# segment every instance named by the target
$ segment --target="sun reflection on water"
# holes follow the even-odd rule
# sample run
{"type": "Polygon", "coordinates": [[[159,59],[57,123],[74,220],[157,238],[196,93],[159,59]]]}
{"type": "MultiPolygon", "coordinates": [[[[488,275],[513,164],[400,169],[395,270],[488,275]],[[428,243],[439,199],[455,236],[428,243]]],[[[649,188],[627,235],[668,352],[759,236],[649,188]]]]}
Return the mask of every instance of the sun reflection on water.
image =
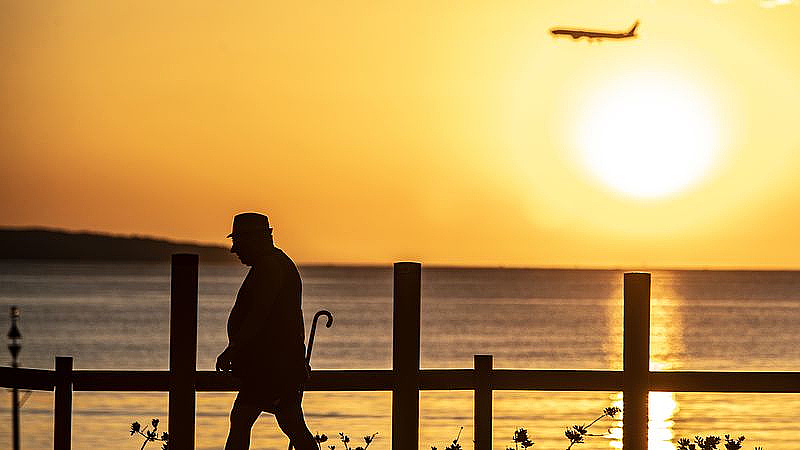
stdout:
{"type": "MultiPolygon", "coordinates": [[[[649,418],[648,423],[648,450],[675,450],[672,442],[674,435],[672,430],[674,425],[673,419],[679,408],[673,392],[650,392],[648,399],[649,418]]],[[[617,416],[609,426],[608,435],[609,447],[622,449],[623,422],[624,409],[621,414],[617,416]]],[[[611,394],[612,405],[623,409],[623,401],[622,392],[611,394]]]]}
{"type": "MultiPolygon", "coordinates": [[[[683,333],[683,315],[680,310],[685,301],[672,287],[674,274],[669,272],[655,273],[651,296],[650,371],[664,371],[681,369],[680,359],[685,352],[683,333]]],[[[674,418],[679,409],[675,394],[671,392],[649,392],[648,450],[674,450],[673,439],[674,418]]],[[[624,414],[622,392],[617,392],[610,396],[611,404],[623,410],[610,424],[606,435],[610,447],[622,449],[622,418],[624,414]]],[[[620,333],[613,336],[607,348],[609,366],[613,367],[620,362],[624,336],[620,333]]],[[[609,323],[616,323],[622,325],[623,317],[621,304],[619,309],[609,308],[609,323]]],[[[624,292],[620,285],[611,298],[623,298],[624,292]]]]}
{"type": "MultiPolygon", "coordinates": [[[[618,414],[609,427],[608,439],[610,447],[622,449],[622,418],[624,413],[624,409],[620,414],[618,414]]],[[[612,405],[617,407],[622,410],[623,406],[623,399],[621,391],[611,395],[612,405]]]]}
{"type": "Polygon", "coordinates": [[[649,450],[673,450],[674,448],[672,444],[674,420],[673,419],[679,408],[673,392],[649,392],[649,399],[648,446],[649,450]]]}

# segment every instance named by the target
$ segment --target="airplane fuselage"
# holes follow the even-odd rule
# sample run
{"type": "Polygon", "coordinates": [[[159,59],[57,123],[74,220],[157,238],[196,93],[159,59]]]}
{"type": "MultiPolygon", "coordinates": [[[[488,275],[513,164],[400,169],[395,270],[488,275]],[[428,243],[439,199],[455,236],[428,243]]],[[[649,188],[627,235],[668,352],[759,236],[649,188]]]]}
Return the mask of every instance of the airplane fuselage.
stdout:
{"type": "Polygon", "coordinates": [[[590,40],[597,39],[622,39],[636,37],[636,29],[639,23],[638,21],[626,32],[607,32],[578,29],[559,28],[551,29],[550,33],[555,36],[569,36],[574,39],[578,39],[584,37],[590,40]]]}
{"type": "Polygon", "coordinates": [[[636,35],[628,35],[624,33],[615,33],[593,32],[581,30],[559,29],[551,30],[552,35],[566,35],[571,36],[574,40],[583,37],[594,39],[620,39],[632,37],[636,35]]]}

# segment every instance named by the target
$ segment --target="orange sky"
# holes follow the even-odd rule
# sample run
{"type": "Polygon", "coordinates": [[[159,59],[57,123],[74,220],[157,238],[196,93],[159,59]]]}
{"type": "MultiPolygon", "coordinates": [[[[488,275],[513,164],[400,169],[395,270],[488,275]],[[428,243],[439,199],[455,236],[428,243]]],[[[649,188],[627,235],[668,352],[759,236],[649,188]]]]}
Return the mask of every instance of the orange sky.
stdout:
{"type": "MultiPolygon", "coordinates": [[[[701,1],[466,2],[457,7],[427,2],[252,2],[231,4],[197,0],[189,2],[0,1],[0,148],[2,152],[0,226],[41,226],[155,236],[224,244],[233,213],[250,209],[270,214],[277,243],[299,262],[387,263],[406,258],[430,264],[583,267],[626,266],[800,268],[800,181],[800,26],[798,2],[701,1]],[[663,75],[696,89],[709,105],[723,143],[712,167],[686,189],[650,199],[615,191],[588,173],[574,147],[588,99],[628,75],[657,90],[663,75]],[[638,39],[588,43],[548,35],[553,25],[622,30],[640,18],[638,39]]],[[[630,109],[631,118],[659,125],[658,110],[630,109]]],[[[682,132],[663,120],[663,137],[682,132]]]]}

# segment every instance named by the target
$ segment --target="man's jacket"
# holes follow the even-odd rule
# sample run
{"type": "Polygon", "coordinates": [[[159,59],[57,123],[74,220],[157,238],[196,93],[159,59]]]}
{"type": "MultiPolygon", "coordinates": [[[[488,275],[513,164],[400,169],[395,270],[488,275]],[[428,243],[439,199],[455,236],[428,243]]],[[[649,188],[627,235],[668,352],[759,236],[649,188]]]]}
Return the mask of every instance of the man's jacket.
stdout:
{"type": "Polygon", "coordinates": [[[227,330],[229,342],[235,345],[232,368],[234,375],[240,378],[257,379],[262,383],[302,384],[308,376],[305,360],[304,327],[301,305],[301,279],[295,264],[282,250],[274,247],[265,251],[263,257],[251,267],[240,289],[228,319],[227,330]]]}

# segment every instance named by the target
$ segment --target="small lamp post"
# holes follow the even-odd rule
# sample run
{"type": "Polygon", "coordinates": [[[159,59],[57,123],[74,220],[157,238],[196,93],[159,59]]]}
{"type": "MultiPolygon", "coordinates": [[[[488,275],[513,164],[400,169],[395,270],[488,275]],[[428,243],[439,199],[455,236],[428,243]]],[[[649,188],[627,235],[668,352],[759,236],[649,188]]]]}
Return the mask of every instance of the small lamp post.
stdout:
{"type": "MultiPolygon", "coordinates": [[[[11,306],[10,311],[11,327],[7,335],[10,341],[8,348],[11,354],[12,360],[12,368],[18,368],[18,355],[21,348],[19,341],[22,336],[17,325],[20,314],[17,306],[11,306]]],[[[20,450],[19,429],[19,394],[18,390],[15,386],[12,390],[12,434],[13,450],[20,450]]]]}

